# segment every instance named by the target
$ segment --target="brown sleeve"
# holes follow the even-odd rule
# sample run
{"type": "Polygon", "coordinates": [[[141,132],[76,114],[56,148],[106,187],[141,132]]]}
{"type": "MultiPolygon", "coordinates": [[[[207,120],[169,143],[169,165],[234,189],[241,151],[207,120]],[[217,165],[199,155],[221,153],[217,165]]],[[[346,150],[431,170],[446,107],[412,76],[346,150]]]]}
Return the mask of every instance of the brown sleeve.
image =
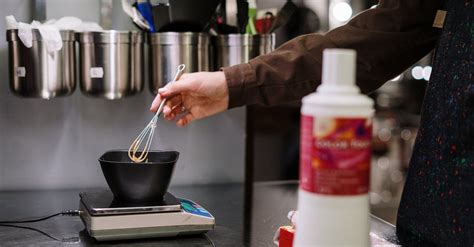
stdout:
{"type": "Polygon", "coordinates": [[[384,83],[402,72],[433,49],[439,34],[439,30],[431,27],[437,10],[441,8],[441,0],[381,0],[376,8],[365,11],[353,18],[350,22],[323,35],[317,34],[304,35],[287,42],[271,53],[254,58],[249,63],[223,68],[228,83],[229,93],[229,108],[254,104],[271,105],[298,100],[304,96],[314,91],[321,81],[322,61],[322,51],[327,48],[348,48],[357,50],[357,83],[364,93],[373,91],[384,83]]]}

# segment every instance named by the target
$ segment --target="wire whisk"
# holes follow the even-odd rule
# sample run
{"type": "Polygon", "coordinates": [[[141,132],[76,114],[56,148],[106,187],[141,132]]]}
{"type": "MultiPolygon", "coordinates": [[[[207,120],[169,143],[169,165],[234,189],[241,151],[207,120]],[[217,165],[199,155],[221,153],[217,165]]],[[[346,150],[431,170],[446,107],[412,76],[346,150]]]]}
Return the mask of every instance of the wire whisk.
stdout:
{"type": "MultiPolygon", "coordinates": [[[[136,163],[140,163],[146,160],[148,155],[149,150],[153,139],[153,137],[158,120],[162,112],[164,106],[167,100],[165,97],[160,104],[158,109],[154,116],[148,124],[133,142],[130,146],[128,151],[128,155],[131,160],[136,163]],[[145,140],[146,140],[143,150],[140,151],[140,148],[145,140]]],[[[178,80],[183,73],[186,66],[182,64],[177,67],[177,71],[173,80],[172,83],[178,80]]]]}

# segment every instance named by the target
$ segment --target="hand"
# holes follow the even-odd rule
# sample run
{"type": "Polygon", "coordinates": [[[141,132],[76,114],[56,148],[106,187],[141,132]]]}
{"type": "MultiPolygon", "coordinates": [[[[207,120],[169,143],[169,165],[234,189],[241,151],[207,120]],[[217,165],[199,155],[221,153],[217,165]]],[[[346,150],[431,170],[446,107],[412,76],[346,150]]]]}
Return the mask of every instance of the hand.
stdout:
{"type": "Polygon", "coordinates": [[[226,79],[224,73],[220,72],[202,72],[187,74],[183,74],[179,80],[168,84],[165,87],[158,90],[158,94],[152,104],[150,110],[156,112],[163,98],[167,98],[167,102],[163,108],[163,113],[166,120],[175,120],[178,127],[184,126],[195,120],[203,118],[225,111],[228,107],[229,95],[226,79]]]}

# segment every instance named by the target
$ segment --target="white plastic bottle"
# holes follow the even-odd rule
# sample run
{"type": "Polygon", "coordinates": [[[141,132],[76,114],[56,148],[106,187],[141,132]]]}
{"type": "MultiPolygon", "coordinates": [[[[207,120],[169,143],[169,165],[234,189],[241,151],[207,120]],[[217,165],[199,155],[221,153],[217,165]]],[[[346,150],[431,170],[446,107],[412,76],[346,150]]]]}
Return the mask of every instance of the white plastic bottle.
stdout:
{"type": "Polygon", "coordinates": [[[323,65],[322,84],[318,87],[316,92],[303,98],[303,103],[301,111],[300,184],[298,199],[298,216],[294,243],[294,247],[341,246],[370,246],[369,201],[368,195],[370,171],[373,106],[373,100],[362,94],[355,84],[355,73],[356,51],[346,49],[326,49],[323,53],[323,65]]]}

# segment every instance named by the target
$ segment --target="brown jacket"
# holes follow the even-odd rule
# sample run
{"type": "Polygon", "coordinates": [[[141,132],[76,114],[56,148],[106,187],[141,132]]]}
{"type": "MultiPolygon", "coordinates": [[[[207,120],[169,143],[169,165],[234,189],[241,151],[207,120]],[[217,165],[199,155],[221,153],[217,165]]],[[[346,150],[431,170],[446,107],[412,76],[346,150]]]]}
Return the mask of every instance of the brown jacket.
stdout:
{"type": "Polygon", "coordinates": [[[348,48],[357,50],[357,83],[364,93],[368,93],[374,90],[390,79],[401,73],[432,50],[439,35],[439,29],[432,27],[436,11],[441,8],[442,0],[381,0],[376,8],[362,12],[345,25],[330,31],[324,35],[316,34],[303,35],[287,42],[271,53],[254,58],[249,63],[223,68],[228,83],[229,91],[229,108],[254,104],[271,105],[299,100],[304,96],[314,91],[321,81],[322,61],[322,51],[327,48],[348,48]]]}

